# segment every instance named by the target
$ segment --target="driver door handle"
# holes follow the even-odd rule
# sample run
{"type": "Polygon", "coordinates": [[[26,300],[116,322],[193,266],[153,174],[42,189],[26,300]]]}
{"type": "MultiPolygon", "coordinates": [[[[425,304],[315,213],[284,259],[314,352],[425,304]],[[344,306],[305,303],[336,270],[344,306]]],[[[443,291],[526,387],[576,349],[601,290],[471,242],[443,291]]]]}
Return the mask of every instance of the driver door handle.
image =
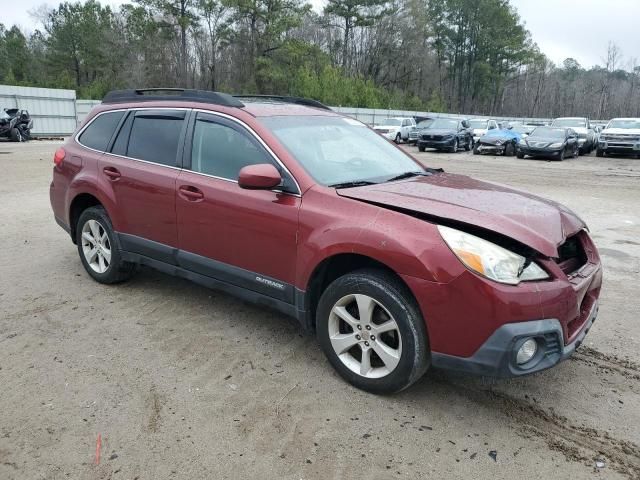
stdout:
{"type": "Polygon", "coordinates": [[[200,201],[204,199],[204,195],[202,191],[196,187],[189,185],[183,185],[179,187],[179,194],[184,198],[189,201],[200,201]]]}

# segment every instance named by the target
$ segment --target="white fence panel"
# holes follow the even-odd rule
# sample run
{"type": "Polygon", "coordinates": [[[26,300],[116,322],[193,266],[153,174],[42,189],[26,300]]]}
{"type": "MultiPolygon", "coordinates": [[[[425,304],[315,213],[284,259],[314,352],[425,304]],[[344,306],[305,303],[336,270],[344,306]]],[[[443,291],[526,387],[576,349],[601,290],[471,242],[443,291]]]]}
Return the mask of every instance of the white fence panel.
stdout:
{"type": "Polygon", "coordinates": [[[76,94],[74,90],[53,89],[0,85],[0,108],[16,108],[28,110],[34,122],[32,133],[36,136],[49,136],[68,135],[74,131],[77,123],[76,108],[76,94]]]}

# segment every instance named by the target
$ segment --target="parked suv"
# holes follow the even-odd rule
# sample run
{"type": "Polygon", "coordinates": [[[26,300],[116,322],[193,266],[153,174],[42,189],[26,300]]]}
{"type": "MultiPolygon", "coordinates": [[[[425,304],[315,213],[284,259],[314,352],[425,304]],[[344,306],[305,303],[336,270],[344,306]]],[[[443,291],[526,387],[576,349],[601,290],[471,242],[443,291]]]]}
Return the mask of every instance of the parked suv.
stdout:
{"type": "Polygon", "coordinates": [[[473,146],[473,131],[467,121],[454,118],[438,118],[425,128],[421,130],[417,141],[417,145],[420,152],[424,152],[426,148],[432,148],[442,151],[448,151],[454,153],[462,146],[468,152],[473,146]]]}
{"type": "Polygon", "coordinates": [[[633,155],[637,158],[640,158],[640,118],[616,118],[611,120],[605,128],[601,132],[598,139],[598,145],[596,153],[597,157],[602,157],[608,154],[616,154],[633,155]]]}
{"type": "Polygon", "coordinates": [[[306,330],[314,332],[327,358],[341,376],[359,388],[378,393],[398,392],[415,382],[431,366],[501,377],[519,376],[549,368],[569,356],[581,344],[596,316],[602,275],[599,256],[582,220],[565,206],[514,189],[428,168],[363,124],[306,100],[233,97],[212,92],[182,91],[163,92],[142,90],[111,92],[55,154],[50,196],[55,219],[70,234],[89,277],[106,285],[126,281],[143,264],[241,297],[298,319],[306,330]]]}
{"type": "Polygon", "coordinates": [[[396,141],[394,143],[400,143],[403,141],[409,141],[411,131],[415,130],[416,124],[414,118],[410,117],[394,117],[385,119],[378,124],[374,126],[374,130],[390,140],[396,141]]]}

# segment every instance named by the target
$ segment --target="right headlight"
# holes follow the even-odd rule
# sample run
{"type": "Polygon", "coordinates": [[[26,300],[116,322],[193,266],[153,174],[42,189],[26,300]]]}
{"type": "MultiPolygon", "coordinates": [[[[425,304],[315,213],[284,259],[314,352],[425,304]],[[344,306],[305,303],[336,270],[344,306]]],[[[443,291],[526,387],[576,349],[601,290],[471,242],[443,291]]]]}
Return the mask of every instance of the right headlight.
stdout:
{"type": "Polygon", "coordinates": [[[439,225],[438,230],[446,243],[461,262],[468,268],[477,273],[500,283],[515,285],[522,281],[541,280],[548,279],[549,275],[536,262],[528,262],[526,258],[493,243],[470,234],[452,228],[439,225]]]}
{"type": "Polygon", "coordinates": [[[553,143],[549,145],[549,148],[559,148],[563,146],[563,143],[561,142],[556,142],[558,143],[553,143]]]}

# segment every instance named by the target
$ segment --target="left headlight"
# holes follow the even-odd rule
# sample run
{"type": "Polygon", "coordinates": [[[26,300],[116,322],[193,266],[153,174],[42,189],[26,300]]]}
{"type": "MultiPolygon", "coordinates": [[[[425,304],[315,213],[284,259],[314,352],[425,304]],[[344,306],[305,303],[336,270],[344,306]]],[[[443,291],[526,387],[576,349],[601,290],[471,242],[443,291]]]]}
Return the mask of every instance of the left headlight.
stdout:
{"type": "Polygon", "coordinates": [[[500,283],[515,285],[521,281],[544,280],[550,277],[540,266],[534,262],[527,263],[527,259],[522,256],[493,243],[470,234],[452,228],[439,225],[438,230],[447,244],[458,258],[465,266],[473,271],[500,283]]]}
{"type": "Polygon", "coordinates": [[[549,145],[549,148],[559,148],[563,146],[563,144],[562,142],[558,142],[556,143],[551,143],[553,144],[549,145]]]}

